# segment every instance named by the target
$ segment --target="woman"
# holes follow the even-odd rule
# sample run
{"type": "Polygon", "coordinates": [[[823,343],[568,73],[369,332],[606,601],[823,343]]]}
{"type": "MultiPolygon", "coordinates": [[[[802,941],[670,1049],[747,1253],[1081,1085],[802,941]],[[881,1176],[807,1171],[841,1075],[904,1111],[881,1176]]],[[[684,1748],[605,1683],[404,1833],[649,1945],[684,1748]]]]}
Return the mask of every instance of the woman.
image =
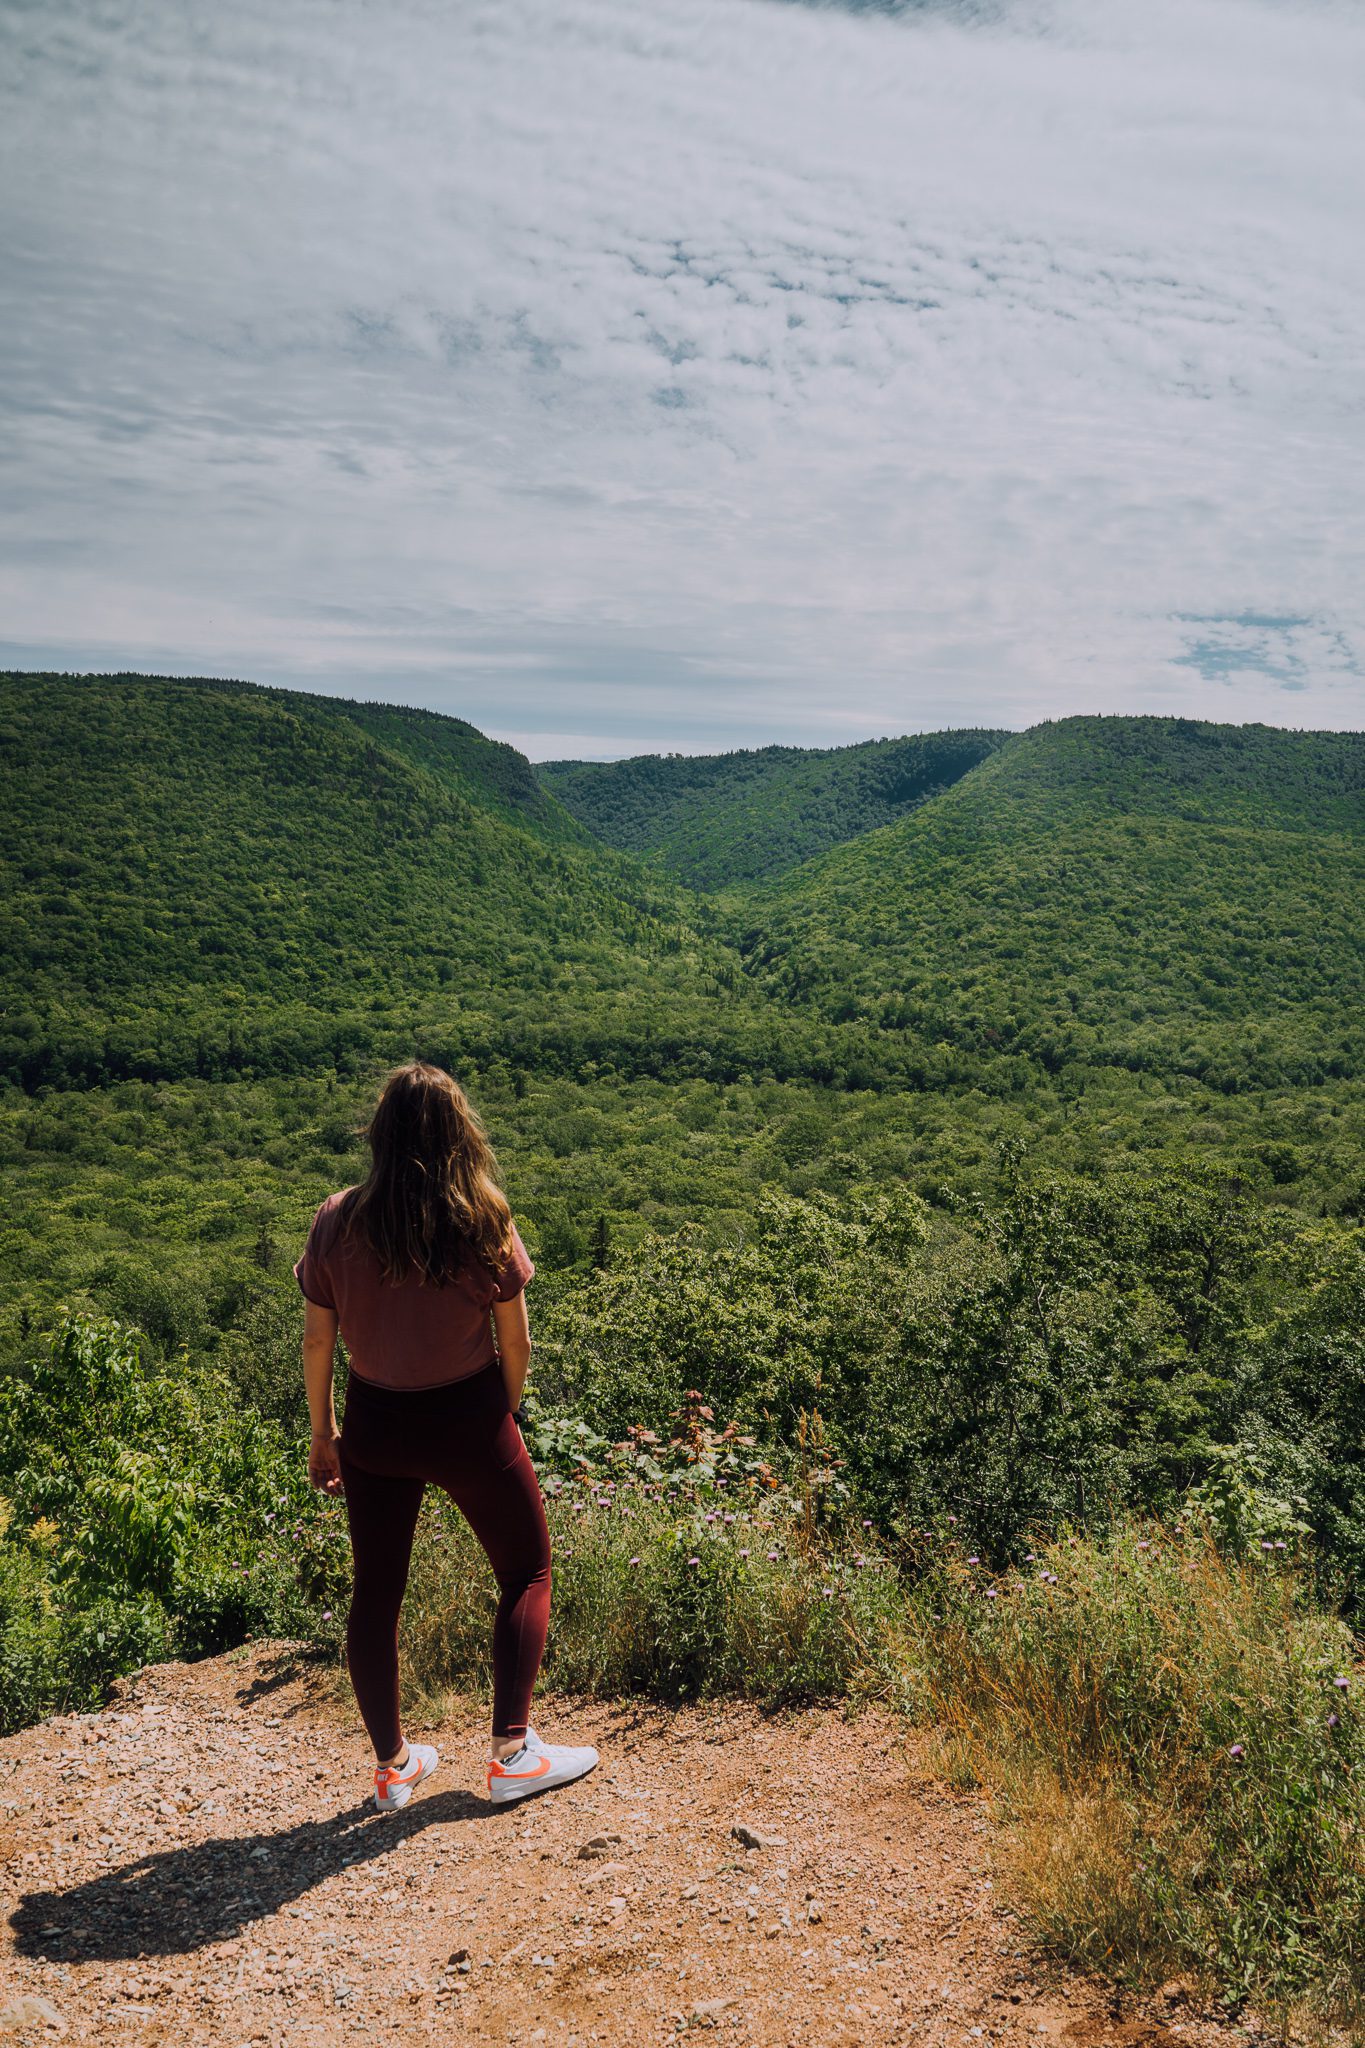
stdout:
{"type": "Polygon", "coordinates": [[[418,1061],[391,1074],[366,1131],[373,1159],[365,1182],[328,1197],[316,1213],[303,1257],[293,1270],[306,1300],[303,1364],[311,1417],[310,1478],[325,1494],[345,1496],[353,1550],[354,1588],[347,1629],[347,1660],[357,1701],[376,1753],[375,1802],[382,1813],[399,1809],[439,1761],[434,1747],[404,1742],[399,1715],[397,1630],[418,1513],[428,1481],[449,1491],[489,1556],[501,1593],[493,1631],[494,1693],[488,1788],[494,1803],[506,1803],[575,1780],[598,1763],[595,1749],[546,1746],[528,1724],[529,1702],[545,1645],[550,1603],[550,1544],[537,1479],[517,1424],[531,1346],[523,1288],[535,1272],[494,1178],[496,1166],[483,1127],[458,1084],[438,1067],[418,1061]],[[338,1435],[333,1404],[333,1355],[338,1329],[351,1357],[342,1430],[338,1435]]]}

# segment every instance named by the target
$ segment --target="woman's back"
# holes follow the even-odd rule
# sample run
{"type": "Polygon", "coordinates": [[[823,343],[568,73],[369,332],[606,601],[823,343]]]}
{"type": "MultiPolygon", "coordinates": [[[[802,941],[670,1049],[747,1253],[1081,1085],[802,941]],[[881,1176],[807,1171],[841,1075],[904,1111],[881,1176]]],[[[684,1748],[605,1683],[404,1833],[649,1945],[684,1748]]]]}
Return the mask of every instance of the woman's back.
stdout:
{"type": "Polygon", "coordinates": [[[379,1258],[359,1233],[345,1229],[347,1199],[355,1190],[345,1188],[328,1197],[316,1212],[305,1251],[293,1271],[306,1298],[336,1313],[355,1375],[373,1384],[407,1391],[451,1384],[490,1366],[496,1356],[490,1323],[491,1304],[515,1298],[532,1276],[535,1268],[514,1225],[508,1257],[495,1275],[470,1251],[454,1279],[442,1286],[425,1279],[415,1265],[409,1277],[397,1282],[385,1277],[379,1258]]]}

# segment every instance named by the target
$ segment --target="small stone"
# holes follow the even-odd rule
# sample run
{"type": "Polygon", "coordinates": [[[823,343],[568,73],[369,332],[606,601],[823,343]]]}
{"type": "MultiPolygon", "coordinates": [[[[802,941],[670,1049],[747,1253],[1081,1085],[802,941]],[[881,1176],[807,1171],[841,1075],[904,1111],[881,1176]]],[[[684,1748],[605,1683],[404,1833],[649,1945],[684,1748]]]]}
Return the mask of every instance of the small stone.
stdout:
{"type": "Polygon", "coordinates": [[[584,1842],[577,1851],[578,1860],[589,1860],[609,1857],[613,1847],[620,1845],[622,1838],[619,1833],[608,1833],[597,1835],[584,1842]]]}
{"type": "Polygon", "coordinates": [[[809,1924],[820,1924],[823,1920],[823,1906],[819,1900],[813,1899],[808,1902],[806,1917],[809,1924]]]}
{"type": "Polygon", "coordinates": [[[1158,1995],[1163,2001],[1172,2004],[1179,2004],[1187,2001],[1189,1997],[1189,1987],[1184,1979],[1174,1978],[1161,1986],[1158,1995]]]}
{"type": "Polygon", "coordinates": [[[785,1836],[769,1833],[758,1829],[750,1824],[741,1822],[734,1825],[731,1830],[731,1837],[747,1849],[759,1849],[785,1845],[786,1840],[785,1836]]]}

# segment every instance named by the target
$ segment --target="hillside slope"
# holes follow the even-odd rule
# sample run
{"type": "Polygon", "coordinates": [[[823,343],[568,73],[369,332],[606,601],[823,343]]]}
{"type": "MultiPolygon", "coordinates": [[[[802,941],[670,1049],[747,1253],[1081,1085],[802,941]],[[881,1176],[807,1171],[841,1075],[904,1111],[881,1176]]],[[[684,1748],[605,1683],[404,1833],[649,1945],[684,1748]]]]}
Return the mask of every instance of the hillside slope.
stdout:
{"type": "Polygon", "coordinates": [[[975,1050],[1026,1051],[1054,1071],[1072,1061],[1194,1072],[1223,1085],[1316,1080],[1365,1069],[1365,735],[1301,733],[1167,719],[1102,717],[1049,722],[1011,740],[949,790],[902,822],[854,841],[732,904],[740,944],[756,985],[829,1015],[975,1050]]]}
{"type": "Polygon", "coordinates": [[[144,678],[8,676],[0,680],[0,791],[6,823],[0,855],[0,958],[5,962],[0,1064],[23,1082],[294,1069],[413,1043],[457,1044],[496,1022],[501,1043],[551,1014],[562,1032],[587,1005],[596,1024],[640,1037],[656,1031],[661,997],[682,1017],[706,980],[723,956],[698,930],[684,895],[597,846],[537,787],[524,759],[453,720],[240,685],[144,678]]]}
{"type": "Polygon", "coordinates": [[[603,842],[649,858],[663,870],[699,889],[776,876],[831,847],[892,822],[950,787],[1009,736],[991,731],[964,730],[883,740],[830,750],[772,747],[705,757],[645,756],[610,763],[546,762],[536,768],[540,781],[603,842]]]}

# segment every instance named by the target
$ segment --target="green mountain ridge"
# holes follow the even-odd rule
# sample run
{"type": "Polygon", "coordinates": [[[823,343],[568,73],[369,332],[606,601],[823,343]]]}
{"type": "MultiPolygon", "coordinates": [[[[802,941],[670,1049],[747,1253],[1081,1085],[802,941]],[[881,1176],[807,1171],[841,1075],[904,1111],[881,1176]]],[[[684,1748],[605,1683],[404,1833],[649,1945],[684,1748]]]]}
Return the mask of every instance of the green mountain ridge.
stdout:
{"type": "Polygon", "coordinates": [[[930,801],[987,758],[1011,737],[1003,732],[963,730],[865,742],[844,748],[818,750],[776,746],[711,756],[647,755],[610,763],[544,762],[534,770],[542,783],[601,840],[624,851],[639,854],[684,883],[705,890],[776,877],[830,847],[883,825],[930,801]]]}
{"type": "MultiPolygon", "coordinates": [[[[1365,738],[1159,719],[1069,718],[1016,734],[933,735],[816,755],[801,749],[657,764],[667,799],[648,859],[597,842],[518,753],[443,715],[217,681],[12,675],[0,680],[0,771],[8,822],[0,919],[0,1072],[25,1089],[118,1080],[345,1070],[410,1051],[547,1072],[727,1078],[764,1074],[834,1088],[1020,1088],[1028,1072],[1110,1067],[1197,1077],[1223,1092],[1364,1072],[1365,738]],[[803,838],[847,829],[876,783],[877,801],[911,808],[775,876],[698,895],[670,877],[667,860],[733,878],[767,815],[787,860],[803,838]]],[[[647,824],[647,761],[625,777],[638,837],[647,824]]]]}
{"type": "Polygon", "coordinates": [[[7,822],[0,941],[5,974],[0,1064],[30,1087],[41,1080],[309,1067],[384,1043],[457,1042],[481,1031],[515,1038],[528,1010],[570,1019],[588,992],[595,1025],[648,1036],[671,989],[683,1008],[693,982],[724,959],[691,919],[685,895],[596,844],[535,783],[524,758],[453,720],[229,683],[10,675],[0,679],[0,770],[7,822]]]}
{"type": "Polygon", "coordinates": [[[1365,1056],[1360,1007],[1365,999],[1365,736],[1219,726],[1174,719],[1100,717],[1048,722],[1010,740],[929,806],[744,894],[742,949],[758,985],[835,1017],[912,1031],[968,1049],[1022,1050],[1055,1071],[1070,1060],[1212,1074],[1235,1086],[1234,1068],[1263,1081],[1360,1072],[1365,1056]]]}

